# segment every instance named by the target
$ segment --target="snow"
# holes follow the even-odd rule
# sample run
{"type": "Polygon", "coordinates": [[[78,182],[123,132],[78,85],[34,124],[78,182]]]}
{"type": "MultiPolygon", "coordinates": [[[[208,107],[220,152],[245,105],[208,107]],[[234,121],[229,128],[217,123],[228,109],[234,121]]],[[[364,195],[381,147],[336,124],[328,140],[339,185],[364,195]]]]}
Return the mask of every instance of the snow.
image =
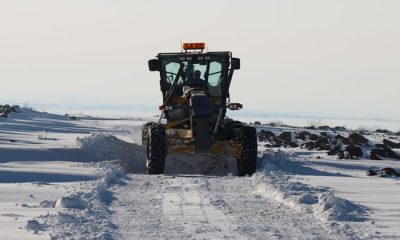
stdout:
{"type": "MultiPolygon", "coordinates": [[[[398,178],[369,177],[365,175],[366,170],[387,167],[400,168],[400,161],[388,159],[377,161],[364,159],[344,160],[328,155],[323,151],[310,151],[299,148],[268,148],[259,142],[258,171],[251,177],[236,177],[235,159],[220,155],[200,154],[169,155],[166,160],[166,175],[150,176],[145,174],[146,149],[140,144],[141,125],[149,119],[131,118],[105,118],[80,115],[76,121],[67,116],[52,114],[22,108],[19,113],[10,114],[9,118],[0,118],[0,209],[1,239],[237,239],[394,239],[400,237],[400,217],[398,205],[400,198],[398,178]]],[[[367,136],[371,145],[381,142],[384,137],[399,143],[399,137],[375,133],[367,136]]],[[[278,134],[284,131],[298,132],[303,129],[287,127],[260,127],[278,134]]],[[[365,156],[371,147],[364,149],[365,156]]]]}

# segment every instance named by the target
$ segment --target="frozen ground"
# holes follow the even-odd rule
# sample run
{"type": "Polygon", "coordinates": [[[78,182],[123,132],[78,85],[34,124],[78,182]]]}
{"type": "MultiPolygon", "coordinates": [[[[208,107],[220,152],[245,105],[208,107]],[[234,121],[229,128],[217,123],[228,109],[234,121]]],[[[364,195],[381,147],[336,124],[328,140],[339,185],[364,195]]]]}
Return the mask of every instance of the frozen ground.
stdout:
{"type": "MultiPolygon", "coordinates": [[[[165,176],[145,176],[145,149],[138,144],[140,139],[140,127],[147,119],[120,119],[79,116],[80,120],[72,120],[67,116],[36,112],[28,109],[21,109],[20,113],[11,114],[8,118],[0,118],[0,227],[0,239],[207,239],[396,239],[400,238],[399,178],[366,177],[365,171],[370,168],[393,167],[399,170],[400,162],[392,160],[340,160],[333,156],[327,156],[326,151],[310,151],[299,148],[266,148],[263,143],[259,143],[258,173],[251,177],[236,177],[234,159],[210,155],[195,156],[190,154],[181,156],[173,155],[168,157],[165,176]]],[[[369,140],[373,142],[381,141],[382,135],[372,135],[369,140]]],[[[266,128],[277,133],[288,130],[287,128],[266,128]]]]}

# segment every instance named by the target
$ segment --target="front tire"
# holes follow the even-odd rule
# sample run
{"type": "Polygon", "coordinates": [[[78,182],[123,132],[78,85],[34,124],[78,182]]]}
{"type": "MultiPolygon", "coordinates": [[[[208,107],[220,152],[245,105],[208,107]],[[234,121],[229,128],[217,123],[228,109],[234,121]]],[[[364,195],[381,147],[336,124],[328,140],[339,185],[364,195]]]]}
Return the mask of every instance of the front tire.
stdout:
{"type": "Polygon", "coordinates": [[[148,132],[146,145],[147,149],[147,161],[146,166],[147,174],[163,174],[165,167],[165,161],[167,153],[167,149],[166,140],[165,130],[162,124],[154,124],[149,126],[147,133],[148,132]]]}
{"type": "Polygon", "coordinates": [[[240,157],[237,161],[237,170],[238,176],[252,175],[256,172],[257,158],[257,135],[255,127],[245,126],[238,131],[238,138],[239,142],[242,146],[242,149],[240,157]]]}

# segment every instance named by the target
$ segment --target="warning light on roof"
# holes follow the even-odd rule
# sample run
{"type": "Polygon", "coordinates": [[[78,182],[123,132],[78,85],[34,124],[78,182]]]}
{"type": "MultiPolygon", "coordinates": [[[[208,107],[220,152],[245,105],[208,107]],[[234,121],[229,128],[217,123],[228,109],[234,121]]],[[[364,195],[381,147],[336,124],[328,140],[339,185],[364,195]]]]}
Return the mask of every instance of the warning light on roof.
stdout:
{"type": "Polygon", "coordinates": [[[184,43],[183,46],[183,48],[185,51],[190,50],[204,50],[205,48],[205,43],[184,43]]]}

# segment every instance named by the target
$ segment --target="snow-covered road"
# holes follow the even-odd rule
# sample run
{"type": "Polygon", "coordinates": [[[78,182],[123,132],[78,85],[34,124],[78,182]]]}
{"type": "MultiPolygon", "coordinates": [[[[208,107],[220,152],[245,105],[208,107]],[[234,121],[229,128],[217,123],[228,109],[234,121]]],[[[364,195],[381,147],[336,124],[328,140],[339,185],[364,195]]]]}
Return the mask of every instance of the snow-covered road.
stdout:
{"type": "Polygon", "coordinates": [[[130,176],[125,186],[113,188],[112,191],[117,198],[111,208],[115,213],[113,217],[113,222],[120,226],[119,231],[121,239],[337,239],[338,235],[332,235],[329,228],[310,215],[295,211],[274,200],[264,197],[256,193],[254,179],[249,177],[240,178],[234,177],[222,177],[195,175],[157,176],[151,176],[136,174],[130,176]]]}

